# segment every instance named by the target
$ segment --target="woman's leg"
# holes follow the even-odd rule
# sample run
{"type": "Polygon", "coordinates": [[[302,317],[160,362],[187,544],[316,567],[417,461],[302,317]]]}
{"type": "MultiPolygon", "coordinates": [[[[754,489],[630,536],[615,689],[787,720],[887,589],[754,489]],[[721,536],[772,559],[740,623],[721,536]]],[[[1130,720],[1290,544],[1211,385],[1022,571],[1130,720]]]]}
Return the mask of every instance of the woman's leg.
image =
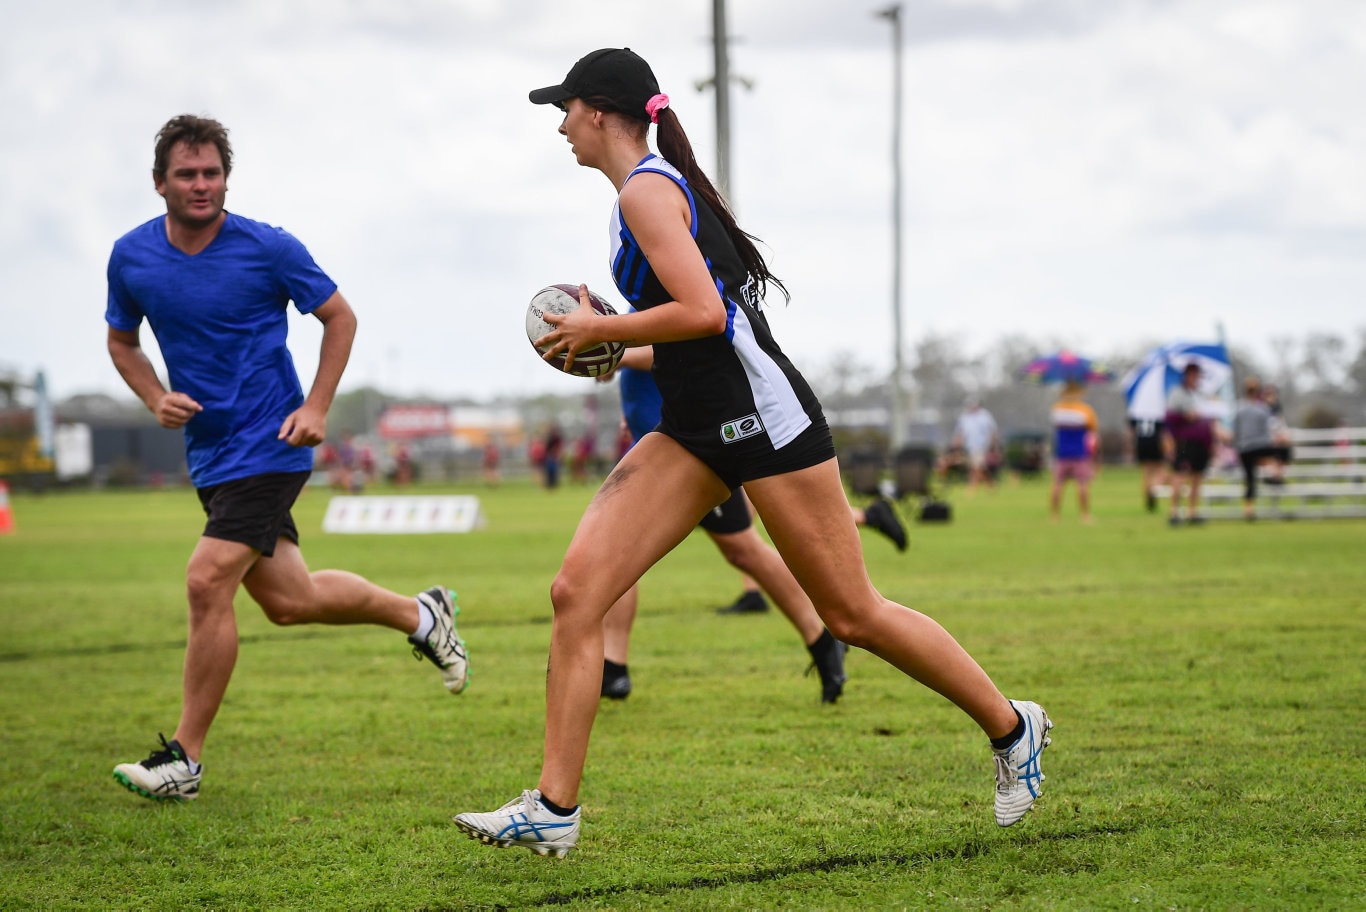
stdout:
{"type": "Polygon", "coordinates": [[[629,643],[631,631],[638,607],[638,586],[633,585],[614,604],[603,620],[604,640],[604,654],[606,659],[624,666],[628,663],[629,643]]]}
{"type": "Polygon", "coordinates": [[[1015,729],[1018,719],[1015,710],[973,658],[934,619],[882,597],[873,586],[864,565],[859,536],[851,518],[835,459],[811,468],[748,482],[744,485],[775,545],[836,639],[874,653],[960,707],[992,738],[1000,738],[1015,729]]]}
{"type": "Polygon", "coordinates": [[[728,562],[752,579],[770,596],[800,635],[805,645],[810,645],[822,634],[824,627],[812,603],[795,579],[779,553],[763,540],[752,524],[743,531],[731,533],[707,532],[728,562]]]}
{"type": "Polygon", "coordinates": [[[603,620],[610,608],[643,573],[687,536],[707,511],[730,496],[726,487],[711,470],[667,436],[651,432],[631,449],[607,478],[582,517],[551,590],[554,613],[548,670],[545,750],[539,786],[542,796],[565,808],[575,807],[590,734],[599,703],[604,653],[603,620]]]}

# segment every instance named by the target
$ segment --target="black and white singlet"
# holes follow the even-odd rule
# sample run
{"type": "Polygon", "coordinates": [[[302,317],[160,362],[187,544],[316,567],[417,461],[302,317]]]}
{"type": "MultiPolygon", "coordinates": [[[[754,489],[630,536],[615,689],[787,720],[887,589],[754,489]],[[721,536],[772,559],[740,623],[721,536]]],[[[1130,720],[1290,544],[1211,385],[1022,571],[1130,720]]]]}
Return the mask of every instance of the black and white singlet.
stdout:
{"type": "MultiPolygon", "coordinates": [[[[727,478],[734,475],[735,483],[812,465],[834,455],[818,398],[772,337],[757,284],[749,274],[717,215],[694,195],[682,173],[662,158],[651,153],[631,172],[626,181],[643,172],[661,173],[674,181],[690,204],[690,231],[703,256],[728,315],[725,332],[714,336],[654,345],[654,376],[663,400],[660,430],[672,437],[727,478]],[[800,437],[800,445],[776,461],[773,457],[800,437]]],[[[621,215],[619,200],[611,219],[611,270],[619,292],[637,311],[673,300],[673,296],[662,286],[621,215]]]]}

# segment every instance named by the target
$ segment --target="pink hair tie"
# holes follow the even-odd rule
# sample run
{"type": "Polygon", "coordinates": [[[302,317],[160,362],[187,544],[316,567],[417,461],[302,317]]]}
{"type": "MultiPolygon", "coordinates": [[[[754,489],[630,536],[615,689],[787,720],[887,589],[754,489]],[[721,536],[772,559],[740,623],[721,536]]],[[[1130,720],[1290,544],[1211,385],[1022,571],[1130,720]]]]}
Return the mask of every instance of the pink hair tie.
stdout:
{"type": "Polygon", "coordinates": [[[669,106],[669,97],[665,94],[660,93],[653,96],[646,102],[645,109],[651,122],[657,124],[659,111],[669,106]]]}

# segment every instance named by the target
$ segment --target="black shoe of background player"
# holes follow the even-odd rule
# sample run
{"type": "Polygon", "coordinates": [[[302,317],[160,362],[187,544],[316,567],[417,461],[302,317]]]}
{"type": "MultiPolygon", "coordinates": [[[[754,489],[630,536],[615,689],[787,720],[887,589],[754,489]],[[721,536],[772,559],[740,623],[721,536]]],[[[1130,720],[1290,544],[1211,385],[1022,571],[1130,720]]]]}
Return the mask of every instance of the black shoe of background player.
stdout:
{"type": "Polygon", "coordinates": [[[604,670],[601,688],[601,697],[616,700],[622,700],[628,697],[631,691],[631,682],[626,666],[604,659],[604,670]]]}
{"type": "Polygon", "coordinates": [[[755,590],[746,590],[733,604],[716,609],[718,614],[747,614],[762,613],[769,610],[769,606],[762,592],[755,590]]]}
{"type": "Polygon", "coordinates": [[[847,645],[833,637],[828,630],[824,630],[819,638],[808,647],[813,662],[807,671],[807,675],[813,668],[819,672],[822,686],[822,703],[835,703],[841,695],[843,686],[847,679],[844,663],[847,645]]]}
{"type": "Polygon", "coordinates": [[[904,552],[907,547],[907,535],[904,527],[896,515],[894,509],[887,500],[879,498],[864,509],[865,523],[887,537],[894,543],[898,550],[904,552]]]}

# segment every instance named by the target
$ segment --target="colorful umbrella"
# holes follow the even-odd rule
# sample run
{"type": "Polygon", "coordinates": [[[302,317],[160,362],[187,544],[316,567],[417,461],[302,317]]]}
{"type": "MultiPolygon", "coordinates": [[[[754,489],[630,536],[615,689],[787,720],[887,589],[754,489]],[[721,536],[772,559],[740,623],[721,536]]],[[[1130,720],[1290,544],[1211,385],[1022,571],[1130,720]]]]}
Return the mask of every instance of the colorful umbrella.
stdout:
{"type": "Polygon", "coordinates": [[[1072,382],[1085,384],[1107,382],[1115,378],[1114,373],[1099,363],[1066,350],[1062,350],[1054,354],[1035,358],[1025,365],[1020,372],[1023,377],[1044,384],[1051,383],[1072,382]]]}
{"type": "MultiPolygon", "coordinates": [[[[1182,373],[1188,364],[1199,364],[1201,371],[1197,392],[1211,400],[1232,377],[1232,369],[1225,346],[1220,343],[1195,343],[1179,342],[1163,346],[1152,351],[1122,379],[1129,417],[1138,420],[1161,421],[1165,418],[1167,397],[1171,389],[1180,383],[1182,373]]],[[[1220,411],[1212,400],[1208,408],[1212,412],[1220,411]]]]}

